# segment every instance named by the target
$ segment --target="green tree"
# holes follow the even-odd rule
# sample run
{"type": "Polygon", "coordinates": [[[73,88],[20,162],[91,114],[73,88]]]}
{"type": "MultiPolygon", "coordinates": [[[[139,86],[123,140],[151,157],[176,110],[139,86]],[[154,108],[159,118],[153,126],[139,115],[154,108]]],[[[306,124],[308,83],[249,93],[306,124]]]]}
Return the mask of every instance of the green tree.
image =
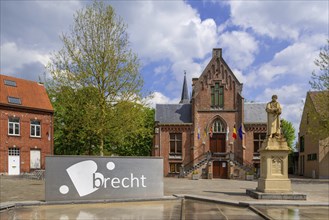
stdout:
{"type": "Polygon", "coordinates": [[[284,119],[281,120],[282,133],[287,142],[288,146],[293,153],[294,149],[294,145],[293,145],[296,138],[295,132],[295,128],[294,128],[292,123],[287,121],[284,119]]]}
{"type": "MultiPolygon", "coordinates": [[[[104,143],[107,136],[111,135],[111,114],[117,104],[123,101],[135,102],[141,99],[140,91],[143,85],[143,81],[139,71],[139,60],[129,47],[128,35],[126,31],[126,25],[121,18],[116,15],[112,7],[101,2],[95,1],[92,4],[77,12],[74,16],[74,23],[70,30],[70,34],[62,34],[61,39],[63,43],[63,48],[59,51],[54,53],[48,66],[48,70],[52,75],[54,81],[52,90],[58,92],[64,87],[70,87],[78,90],[85,88],[93,88],[93,102],[97,102],[97,108],[88,102],[91,100],[83,99],[88,107],[88,111],[94,109],[97,113],[97,127],[91,126],[94,130],[87,128],[88,132],[92,130],[96,139],[98,139],[96,148],[100,155],[104,156],[104,143]]],[[[82,128],[88,126],[88,124],[81,124],[82,128]]]]}
{"type": "Polygon", "coordinates": [[[55,93],[55,92],[48,89],[48,92],[55,110],[54,117],[54,144],[55,144],[54,148],[55,154],[69,154],[77,155],[86,154],[90,155],[99,154],[97,146],[99,143],[99,138],[96,132],[96,127],[98,123],[98,118],[99,110],[96,102],[93,98],[96,92],[96,89],[92,87],[79,89],[75,89],[65,86],[55,93]]]}
{"type": "Polygon", "coordinates": [[[128,102],[123,102],[118,105],[114,114],[112,118],[113,126],[111,130],[113,131],[107,140],[107,144],[109,144],[113,154],[124,156],[149,156],[151,152],[152,143],[153,139],[154,117],[154,110],[143,106],[139,104],[128,102]]]}
{"type": "Polygon", "coordinates": [[[318,71],[313,71],[312,74],[312,80],[309,82],[313,90],[322,91],[328,91],[329,89],[329,39],[327,39],[327,45],[323,47],[320,51],[319,56],[314,62],[315,64],[319,69],[318,71]]]}

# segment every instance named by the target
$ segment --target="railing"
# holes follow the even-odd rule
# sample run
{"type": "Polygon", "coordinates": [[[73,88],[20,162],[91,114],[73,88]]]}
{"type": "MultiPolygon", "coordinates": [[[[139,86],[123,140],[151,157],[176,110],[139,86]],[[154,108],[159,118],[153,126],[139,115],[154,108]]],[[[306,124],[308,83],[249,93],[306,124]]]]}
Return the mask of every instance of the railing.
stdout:
{"type": "Polygon", "coordinates": [[[200,167],[197,167],[205,163],[209,160],[210,160],[211,156],[211,152],[206,152],[208,153],[205,153],[196,158],[185,165],[182,165],[180,175],[180,177],[184,177],[196,169],[200,167]]]}

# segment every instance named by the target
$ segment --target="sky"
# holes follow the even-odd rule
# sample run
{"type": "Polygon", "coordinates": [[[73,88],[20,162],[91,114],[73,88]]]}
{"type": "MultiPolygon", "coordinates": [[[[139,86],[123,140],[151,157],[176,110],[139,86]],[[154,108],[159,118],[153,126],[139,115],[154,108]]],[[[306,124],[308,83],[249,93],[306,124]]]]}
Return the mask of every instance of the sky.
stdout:
{"type": "MultiPolygon", "coordinates": [[[[274,1],[269,0],[221,1],[208,0],[181,1],[177,0],[165,1],[156,0],[130,1],[104,1],[111,5],[128,26],[127,30],[132,49],[138,56],[142,65],[140,71],[144,79],[144,92],[154,93],[150,102],[153,107],[157,103],[179,103],[185,70],[190,93],[192,78],[199,77],[210,60],[213,48],[223,48],[223,57],[239,80],[243,85],[243,96],[247,101],[260,102],[270,102],[272,94],[277,94],[283,109],[282,117],[291,122],[298,131],[306,93],[311,89],[309,83],[312,71],[317,70],[314,61],[318,56],[320,49],[324,47],[329,36],[329,1],[304,0],[274,1]]],[[[69,1],[61,0],[53,1],[49,0],[45,1],[11,1],[1,0],[0,69],[1,74],[37,81],[50,76],[44,68],[50,60],[51,54],[59,50],[63,45],[60,39],[61,33],[68,33],[75,12],[92,3],[91,1],[69,1]]]]}

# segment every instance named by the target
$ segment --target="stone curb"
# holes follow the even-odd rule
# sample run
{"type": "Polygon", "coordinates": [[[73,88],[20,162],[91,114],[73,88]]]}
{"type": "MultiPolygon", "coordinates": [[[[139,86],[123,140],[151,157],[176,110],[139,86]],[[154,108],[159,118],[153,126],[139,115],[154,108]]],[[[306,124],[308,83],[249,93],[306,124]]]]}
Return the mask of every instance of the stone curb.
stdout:
{"type": "Polygon", "coordinates": [[[2,210],[25,206],[31,206],[50,205],[54,205],[75,204],[84,204],[105,203],[113,203],[134,202],[139,202],[156,201],[175,200],[179,199],[177,197],[173,196],[166,196],[157,198],[137,199],[127,199],[107,200],[89,200],[85,201],[77,200],[71,201],[73,200],[67,201],[54,201],[50,202],[40,201],[28,201],[8,202],[0,203],[0,211],[2,210]]]}

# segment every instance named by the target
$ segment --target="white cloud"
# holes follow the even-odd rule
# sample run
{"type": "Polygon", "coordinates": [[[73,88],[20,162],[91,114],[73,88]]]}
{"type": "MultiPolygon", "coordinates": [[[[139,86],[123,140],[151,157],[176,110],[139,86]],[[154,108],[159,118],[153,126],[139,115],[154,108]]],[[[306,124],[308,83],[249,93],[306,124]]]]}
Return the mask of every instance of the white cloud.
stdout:
{"type": "Polygon", "coordinates": [[[245,29],[252,28],[257,33],[261,35],[266,35],[272,38],[297,40],[303,33],[319,33],[328,34],[328,1],[230,1],[226,3],[229,4],[231,8],[231,19],[232,23],[245,29]]]}
{"type": "Polygon", "coordinates": [[[314,61],[319,53],[319,49],[325,41],[326,37],[323,35],[315,35],[303,38],[295,43],[290,45],[284,49],[276,53],[271,61],[262,64],[255,69],[246,76],[246,86],[251,87],[264,86],[274,82],[279,79],[283,77],[290,76],[296,76],[298,80],[308,82],[312,71],[315,69],[314,61]]]}
{"type": "Polygon", "coordinates": [[[153,108],[155,108],[156,104],[178,104],[180,100],[181,99],[175,98],[176,99],[171,99],[160,92],[154,92],[154,93],[150,95],[151,96],[145,98],[147,105],[153,108]]]}
{"type": "Polygon", "coordinates": [[[233,63],[235,68],[243,69],[249,66],[254,62],[255,54],[257,54],[258,50],[258,43],[253,36],[252,36],[246,32],[240,31],[231,31],[233,32],[228,32],[222,33],[219,37],[219,45],[223,48],[224,48],[225,57],[232,63],[233,63]]]}
{"type": "MultiPolygon", "coordinates": [[[[0,56],[1,62],[1,72],[8,75],[12,75],[17,74],[13,71],[20,68],[24,66],[23,65],[31,63],[39,62],[43,65],[46,65],[50,59],[49,54],[45,53],[41,53],[40,51],[34,50],[25,49],[21,47],[19,49],[16,44],[17,43],[11,42],[1,45],[1,58],[0,56]]],[[[40,74],[42,73],[38,73],[36,74],[40,74]]]]}
{"type": "MultiPolygon", "coordinates": [[[[212,19],[201,20],[198,12],[189,5],[183,1],[164,2],[160,1],[136,1],[125,4],[118,2],[111,2],[119,15],[123,17],[125,21],[129,24],[128,30],[132,44],[133,50],[138,52],[139,57],[144,61],[155,61],[168,60],[172,65],[168,72],[172,75],[174,80],[167,85],[167,90],[180,90],[184,70],[187,71],[189,85],[191,83],[190,79],[200,75],[202,70],[200,64],[192,59],[204,59],[212,50],[217,44],[218,39],[217,34],[217,27],[215,21],[212,19]]],[[[162,68],[161,66],[155,69],[157,73],[161,72],[162,68]]]]}

